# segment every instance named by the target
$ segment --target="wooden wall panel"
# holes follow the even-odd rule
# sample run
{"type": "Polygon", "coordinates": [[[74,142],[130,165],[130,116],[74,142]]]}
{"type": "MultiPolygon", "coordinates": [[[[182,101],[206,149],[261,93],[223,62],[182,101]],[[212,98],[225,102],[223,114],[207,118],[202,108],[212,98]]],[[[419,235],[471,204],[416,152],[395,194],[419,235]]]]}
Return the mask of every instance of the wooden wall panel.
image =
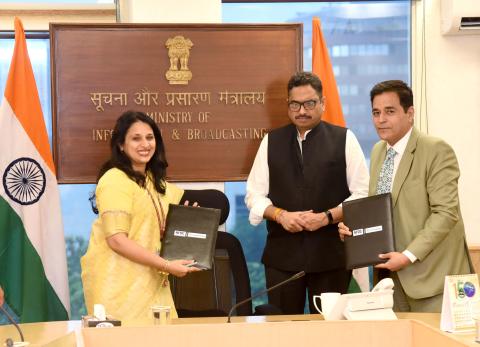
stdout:
{"type": "Polygon", "coordinates": [[[302,24],[254,25],[208,24],[186,25],[155,25],[109,24],[97,25],[51,24],[51,47],[54,130],[54,155],[59,182],[64,183],[79,183],[94,182],[100,165],[108,158],[110,133],[116,119],[122,112],[131,109],[147,112],[161,128],[169,162],[168,179],[178,181],[216,181],[241,180],[246,178],[263,135],[271,129],[288,123],[286,99],[288,78],[302,67],[302,24]],[[193,78],[185,85],[172,85],[165,77],[170,65],[166,40],[180,34],[193,42],[188,63],[193,78]],[[145,92],[151,93],[157,102],[142,102],[138,97],[145,92]],[[254,102],[250,96],[256,92],[254,102]]]}
{"type": "Polygon", "coordinates": [[[470,245],[469,248],[470,254],[474,268],[476,273],[480,273],[480,245],[470,245]]]}

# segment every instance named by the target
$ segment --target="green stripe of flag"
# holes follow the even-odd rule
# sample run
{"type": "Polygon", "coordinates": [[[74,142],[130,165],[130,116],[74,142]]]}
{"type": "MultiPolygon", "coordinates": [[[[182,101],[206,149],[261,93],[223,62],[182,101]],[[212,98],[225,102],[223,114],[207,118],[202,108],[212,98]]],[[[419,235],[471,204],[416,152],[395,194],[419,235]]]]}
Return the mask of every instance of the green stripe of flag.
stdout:
{"type": "MultiPolygon", "coordinates": [[[[0,284],[4,288],[6,302],[19,318],[21,323],[45,321],[68,320],[68,314],[46,277],[40,257],[32,245],[24,228],[22,221],[17,214],[4,199],[0,197],[0,284]]],[[[43,240],[44,243],[50,240],[43,240]]]]}

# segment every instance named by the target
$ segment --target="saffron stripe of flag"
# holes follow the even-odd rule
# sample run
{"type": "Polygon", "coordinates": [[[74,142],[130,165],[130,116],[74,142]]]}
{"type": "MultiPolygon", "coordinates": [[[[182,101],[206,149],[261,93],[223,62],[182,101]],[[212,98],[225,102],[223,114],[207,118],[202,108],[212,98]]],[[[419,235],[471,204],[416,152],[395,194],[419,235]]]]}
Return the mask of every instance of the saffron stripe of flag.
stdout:
{"type": "Polygon", "coordinates": [[[332,67],[330,60],[326,43],[321,30],[320,21],[318,17],[314,17],[312,21],[312,72],[318,76],[321,79],[323,87],[323,93],[326,98],[326,103],[325,110],[321,119],[332,124],[345,127],[345,121],[343,115],[341,103],[332,67]]]}

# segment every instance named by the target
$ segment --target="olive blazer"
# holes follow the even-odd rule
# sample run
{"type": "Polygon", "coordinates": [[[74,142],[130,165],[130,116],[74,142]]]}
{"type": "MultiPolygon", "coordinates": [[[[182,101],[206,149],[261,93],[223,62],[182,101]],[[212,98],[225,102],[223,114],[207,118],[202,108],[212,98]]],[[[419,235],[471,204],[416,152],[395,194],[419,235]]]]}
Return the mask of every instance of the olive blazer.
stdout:
{"type": "MultiPolygon", "coordinates": [[[[412,132],[393,181],[392,196],[396,251],[401,252],[407,249],[418,258],[416,262],[399,271],[398,276],[404,290],[409,297],[416,299],[429,297],[442,293],[445,275],[470,273],[472,268],[466,244],[464,226],[460,210],[458,192],[459,166],[453,149],[443,140],[426,135],[413,128],[412,132]]],[[[371,154],[369,195],[375,195],[379,173],[386,155],[387,145],[385,141],[380,141],[374,147],[371,154]]]]}

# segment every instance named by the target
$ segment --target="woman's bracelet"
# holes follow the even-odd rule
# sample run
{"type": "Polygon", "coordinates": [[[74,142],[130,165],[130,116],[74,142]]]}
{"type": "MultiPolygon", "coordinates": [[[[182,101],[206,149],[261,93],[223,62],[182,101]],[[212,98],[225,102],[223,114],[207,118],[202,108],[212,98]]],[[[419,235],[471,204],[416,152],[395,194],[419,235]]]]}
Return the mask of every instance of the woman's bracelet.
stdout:
{"type": "Polygon", "coordinates": [[[169,273],[168,269],[169,267],[169,262],[170,264],[169,260],[166,260],[165,258],[164,263],[162,267],[162,268],[163,269],[158,271],[159,274],[168,275],[169,273]]]}
{"type": "Polygon", "coordinates": [[[164,272],[169,273],[168,269],[170,261],[169,263],[169,260],[165,260],[164,267],[164,272]]]}

